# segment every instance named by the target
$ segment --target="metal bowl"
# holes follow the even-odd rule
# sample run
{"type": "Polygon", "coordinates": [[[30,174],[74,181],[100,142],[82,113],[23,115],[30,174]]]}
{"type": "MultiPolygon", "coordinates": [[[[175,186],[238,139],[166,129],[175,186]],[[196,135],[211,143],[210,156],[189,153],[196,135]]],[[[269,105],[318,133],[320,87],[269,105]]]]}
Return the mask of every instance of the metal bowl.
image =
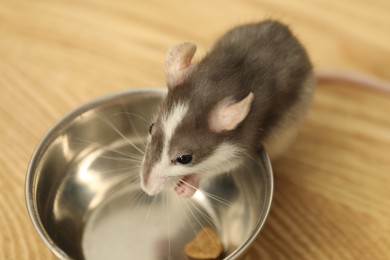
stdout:
{"type": "Polygon", "coordinates": [[[37,147],[33,155],[27,171],[25,191],[28,212],[36,230],[49,249],[60,259],[187,259],[182,248],[191,240],[202,227],[209,226],[216,231],[224,246],[224,259],[236,259],[243,255],[258,234],[264,223],[270,208],[273,190],[273,179],[269,160],[265,152],[261,150],[257,158],[236,171],[201,182],[199,191],[190,199],[179,198],[171,189],[151,197],[142,192],[139,185],[138,169],[150,121],[166,93],[157,89],[144,89],[115,94],[98,99],[86,104],[67,115],[46,134],[37,147]]]}

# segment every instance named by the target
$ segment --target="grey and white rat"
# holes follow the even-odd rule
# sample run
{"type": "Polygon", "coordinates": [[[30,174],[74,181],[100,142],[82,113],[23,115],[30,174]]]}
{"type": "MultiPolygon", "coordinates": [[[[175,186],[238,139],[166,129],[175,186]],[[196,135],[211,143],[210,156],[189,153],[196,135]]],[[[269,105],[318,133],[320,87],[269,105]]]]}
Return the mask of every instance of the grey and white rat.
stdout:
{"type": "Polygon", "coordinates": [[[190,64],[197,48],[195,44],[186,42],[174,46],[168,52],[164,63],[167,80],[168,93],[153,124],[151,125],[144,158],[141,164],[141,187],[148,195],[155,195],[164,189],[172,186],[181,197],[191,197],[197,189],[200,179],[234,169],[257,152],[260,147],[264,146],[271,159],[277,157],[288,147],[308,109],[312,99],[316,78],[311,62],[304,48],[291,32],[288,27],[275,20],[267,20],[262,22],[243,25],[232,29],[220,38],[202,60],[195,64],[190,64]]]}

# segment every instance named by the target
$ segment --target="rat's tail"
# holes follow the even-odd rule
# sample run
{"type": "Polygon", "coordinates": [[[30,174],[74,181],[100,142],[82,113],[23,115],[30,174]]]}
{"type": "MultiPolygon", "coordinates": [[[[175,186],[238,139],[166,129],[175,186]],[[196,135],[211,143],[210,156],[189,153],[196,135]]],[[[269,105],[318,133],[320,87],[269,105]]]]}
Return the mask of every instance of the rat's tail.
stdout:
{"type": "Polygon", "coordinates": [[[319,69],[314,71],[316,76],[317,82],[334,82],[334,81],[351,83],[367,88],[383,91],[390,93],[390,82],[376,77],[371,75],[365,74],[360,72],[344,70],[334,69],[319,69]]]}

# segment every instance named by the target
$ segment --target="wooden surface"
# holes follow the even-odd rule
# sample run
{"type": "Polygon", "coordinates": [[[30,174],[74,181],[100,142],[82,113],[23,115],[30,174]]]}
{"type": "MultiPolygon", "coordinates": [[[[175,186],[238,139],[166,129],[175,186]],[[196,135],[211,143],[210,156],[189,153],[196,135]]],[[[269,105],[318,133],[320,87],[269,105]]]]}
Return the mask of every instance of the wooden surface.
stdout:
{"type": "MultiPolygon", "coordinates": [[[[316,67],[327,67],[359,70],[390,81],[390,2],[386,0],[349,0],[339,1],[319,0],[207,1],[161,1],[97,0],[93,1],[59,0],[0,0],[0,259],[50,259],[54,258],[36,234],[26,212],[24,198],[24,180],[27,164],[36,144],[52,124],[66,113],[92,98],[131,87],[163,85],[165,81],[162,68],[162,61],[166,50],[180,40],[192,40],[198,44],[200,57],[219,35],[236,24],[268,18],[276,18],[288,23],[307,48],[316,67]]],[[[319,86],[311,111],[289,153],[274,165],[275,177],[275,191],[274,202],[267,224],[251,249],[248,259],[390,259],[390,95],[345,84],[328,84],[319,86]]]]}

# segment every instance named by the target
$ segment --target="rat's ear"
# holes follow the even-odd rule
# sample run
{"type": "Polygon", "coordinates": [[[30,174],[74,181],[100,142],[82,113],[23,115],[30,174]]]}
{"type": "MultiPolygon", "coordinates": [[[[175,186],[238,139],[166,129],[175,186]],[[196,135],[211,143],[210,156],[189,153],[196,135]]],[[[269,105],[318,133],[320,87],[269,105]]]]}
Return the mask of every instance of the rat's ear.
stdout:
{"type": "Polygon", "coordinates": [[[228,101],[223,101],[216,105],[211,112],[208,119],[209,127],[211,131],[218,133],[223,131],[227,131],[235,129],[246,117],[249,113],[254,96],[252,92],[251,92],[242,100],[236,103],[226,102],[228,101]]]}
{"type": "Polygon", "coordinates": [[[184,81],[185,77],[188,75],[192,59],[195,53],[197,48],[195,44],[191,42],[184,42],[179,44],[178,44],[169,49],[166,55],[164,64],[167,81],[167,85],[170,91],[172,89],[184,81]]]}

